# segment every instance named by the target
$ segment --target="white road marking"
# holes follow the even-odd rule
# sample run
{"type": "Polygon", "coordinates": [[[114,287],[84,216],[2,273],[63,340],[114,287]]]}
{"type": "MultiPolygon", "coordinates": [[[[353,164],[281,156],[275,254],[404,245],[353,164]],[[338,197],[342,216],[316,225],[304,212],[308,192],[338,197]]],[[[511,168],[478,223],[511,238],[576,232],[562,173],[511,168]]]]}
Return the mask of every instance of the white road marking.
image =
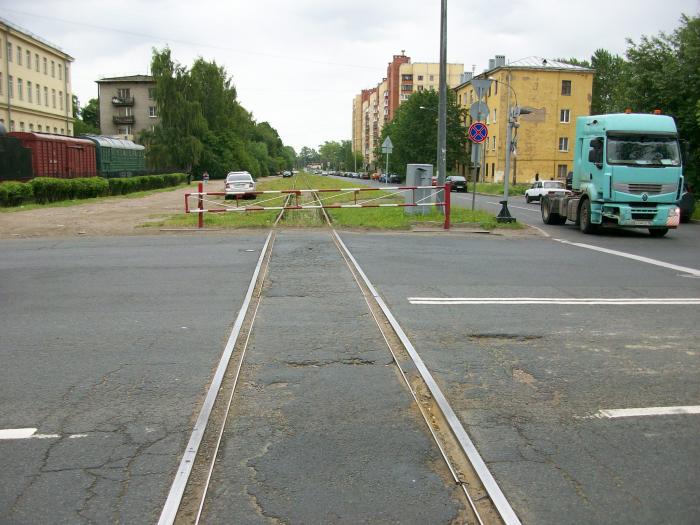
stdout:
{"type": "Polygon", "coordinates": [[[561,297],[557,298],[515,297],[505,298],[483,297],[457,297],[453,298],[419,297],[407,297],[408,303],[416,305],[471,305],[494,304],[517,305],[542,304],[571,305],[619,305],[623,306],[638,305],[700,305],[700,298],[565,298],[561,297]]]}
{"type": "Polygon", "coordinates": [[[31,439],[43,439],[58,438],[61,436],[57,434],[36,434],[37,428],[19,428],[17,429],[0,429],[0,440],[8,440],[31,439]]]}
{"type": "Polygon", "coordinates": [[[621,409],[611,409],[601,410],[591,417],[598,418],[607,418],[612,419],[616,418],[631,417],[657,416],[668,415],[689,415],[700,414],[700,406],[682,406],[660,407],[635,408],[621,409]]]}
{"type": "Polygon", "coordinates": [[[600,252],[635,260],[637,261],[670,269],[695,276],[700,276],[700,270],[681,266],[650,258],[619,251],[582,243],[573,242],[562,239],[555,239],[554,240],[561,243],[588,249],[600,252]]]}

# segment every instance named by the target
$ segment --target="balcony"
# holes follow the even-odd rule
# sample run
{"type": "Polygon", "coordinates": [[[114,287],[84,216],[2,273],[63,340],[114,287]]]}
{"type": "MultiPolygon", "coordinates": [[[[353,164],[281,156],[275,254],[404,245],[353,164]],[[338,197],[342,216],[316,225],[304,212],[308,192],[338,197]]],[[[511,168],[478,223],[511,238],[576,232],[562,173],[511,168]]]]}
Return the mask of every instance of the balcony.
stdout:
{"type": "Polygon", "coordinates": [[[112,103],[113,105],[118,107],[127,106],[133,106],[134,104],[134,98],[132,97],[123,97],[115,96],[113,97],[112,98],[112,103]]]}
{"type": "Polygon", "coordinates": [[[117,125],[134,124],[135,120],[133,115],[129,115],[131,116],[113,116],[113,123],[117,125]]]}

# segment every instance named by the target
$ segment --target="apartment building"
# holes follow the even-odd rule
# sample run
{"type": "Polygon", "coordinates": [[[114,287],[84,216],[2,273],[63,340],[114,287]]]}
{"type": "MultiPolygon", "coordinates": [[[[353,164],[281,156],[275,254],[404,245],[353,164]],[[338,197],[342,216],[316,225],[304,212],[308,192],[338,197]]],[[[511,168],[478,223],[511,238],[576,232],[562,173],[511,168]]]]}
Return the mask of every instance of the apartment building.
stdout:
{"type": "MultiPolygon", "coordinates": [[[[387,67],[387,75],[374,87],[363,91],[353,99],[353,151],[362,153],[366,169],[377,161],[375,153],[378,146],[383,126],[392,120],[400,104],[407,100],[413,92],[433,89],[439,91],[439,63],[411,63],[411,59],[403,52],[398,55],[394,55],[387,67]]],[[[447,84],[450,89],[459,85],[464,68],[463,64],[447,64],[447,84]]]]}
{"type": "MultiPolygon", "coordinates": [[[[568,171],[573,169],[576,117],[590,114],[594,70],[565,63],[533,56],[508,63],[503,55],[498,55],[490,61],[488,69],[474,78],[493,80],[485,99],[490,113],[484,117],[490,134],[484,144],[486,163],[484,173],[479,175],[479,181],[502,182],[504,177],[506,131],[508,107],[518,105],[532,110],[531,114],[520,116],[517,132],[517,145],[511,163],[511,181],[522,183],[534,181],[538,176],[540,180],[564,179],[568,171]]],[[[468,109],[478,98],[472,84],[471,74],[467,73],[463,83],[454,89],[457,95],[458,103],[468,109]]],[[[468,172],[468,166],[456,165],[456,170],[465,176],[468,172]]],[[[471,125],[469,117],[465,125],[471,125]]]]}
{"type": "Polygon", "coordinates": [[[132,75],[119,77],[105,78],[95,81],[98,85],[98,95],[100,115],[100,132],[104,135],[138,141],[139,135],[143,130],[152,130],[159,122],[155,96],[155,82],[152,76],[144,75],[132,75]]]}
{"type": "Polygon", "coordinates": [[[40,132],[73,136],[72,93],[70,79],[71,65],[74,59],[57,46],[5,19],[0,17],[0,121],[8,131],[40,132]]]}

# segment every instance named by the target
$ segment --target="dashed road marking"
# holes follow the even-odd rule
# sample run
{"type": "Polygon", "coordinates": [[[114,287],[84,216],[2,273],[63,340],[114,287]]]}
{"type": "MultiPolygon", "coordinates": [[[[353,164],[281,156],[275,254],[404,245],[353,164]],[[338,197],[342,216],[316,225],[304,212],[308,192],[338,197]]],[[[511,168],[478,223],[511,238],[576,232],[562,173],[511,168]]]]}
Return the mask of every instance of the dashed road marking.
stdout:
{"type": "Polygon", "coordinates": [[[546,304],[563,305],[609,305],[622,306],[645,305],[700,305],[700,298],[579,298],[509,297],[505,298],[485,297],[457,297],[453,298],[425,297],[407,297],[409,303],[415,305],[474,305],[493,304],[516,305],[546,304]]]}
{"type": "Polygon", "coordinates": [[[605,418],[610,419],[630,417],[643,417],[652,416],[675,415],[695,415],[700,414],[700,406],[696,405],[694,406],[681,406],[659,407],[634,408],[620,409],[611,409],[599,410],[596,414],[591,417],[595,418],[605,418]]]}
{"type": "Polygon", "coordinates": [[[37,428],[18,428],[14,429],[0,429],[0,440],[9,440],[32,439],[55,439],[61,436],[57,434],[36,434],[37,428]]]}

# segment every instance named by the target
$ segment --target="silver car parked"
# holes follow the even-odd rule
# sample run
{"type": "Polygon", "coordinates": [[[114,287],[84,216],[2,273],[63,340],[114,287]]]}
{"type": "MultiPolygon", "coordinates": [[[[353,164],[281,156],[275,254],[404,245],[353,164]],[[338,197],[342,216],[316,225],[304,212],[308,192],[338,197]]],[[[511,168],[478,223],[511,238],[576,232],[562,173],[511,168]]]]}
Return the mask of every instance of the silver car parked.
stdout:
{"type": "Polygon", "coordinates": [[[242,198],[255,198],[256,184],[251,174],[246,171],[239,171],[237,172],[229,172],[226,177],[225,184],[225,190],[226,194],[225,199],[242,198]]]}

